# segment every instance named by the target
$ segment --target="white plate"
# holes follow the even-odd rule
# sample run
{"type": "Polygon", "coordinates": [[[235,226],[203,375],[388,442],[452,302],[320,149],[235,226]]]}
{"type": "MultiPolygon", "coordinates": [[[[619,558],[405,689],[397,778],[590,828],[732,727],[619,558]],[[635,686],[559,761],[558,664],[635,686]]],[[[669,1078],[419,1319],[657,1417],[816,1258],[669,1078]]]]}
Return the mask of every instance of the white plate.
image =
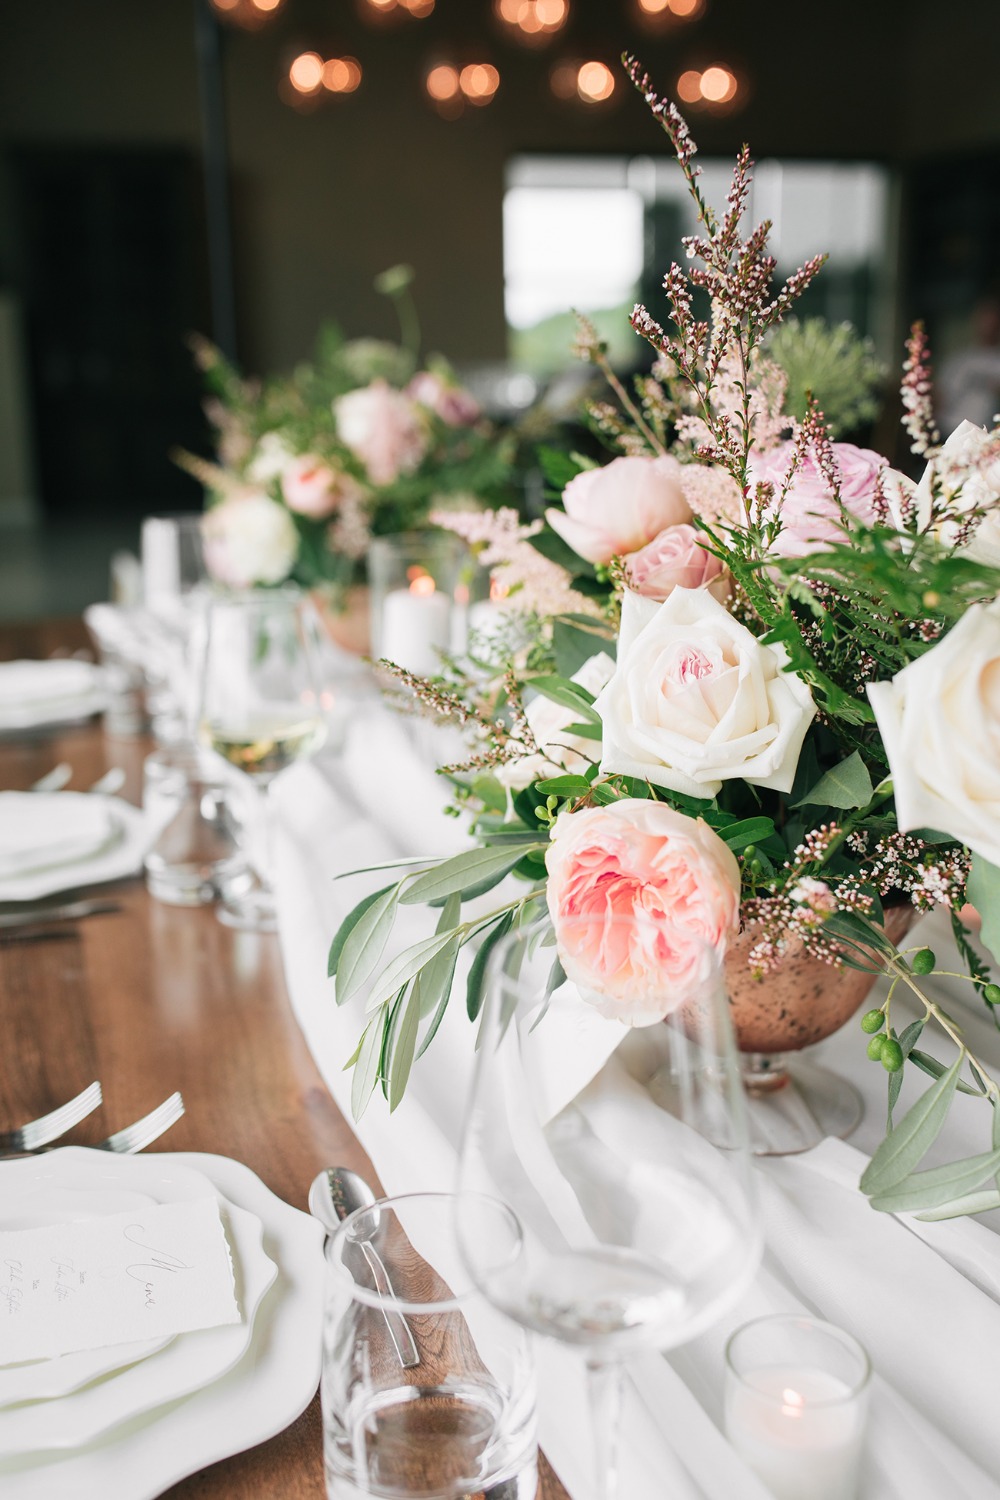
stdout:
{"type": "MultiPolygon", "coordinates": [[[[120,835],[112,844],[87,857],[64,864],[0,879],[0,901],[9,902],[37,900],[57,893],[134,875],[140,868],[149,843],[150,831],[141,811],[120,798],[103,797],[99,800],[106,805],[110,821],[119,829],[120,835]]],[[[62,794],[55,796],[78,795],[97,796],[97,794],[62,794]]]]}
{"type": "Polygon", "coordinates": [[[122,825],[108,799],[79,792],[30,792],[0,791],[0,880],[16,880],[92,859],[108,851],[122,840],[122,825]]]}
{"type": "MultiPolygon", "coordinates": [[[[39,1161],[18,1161],[0,1165],[0,1193],[7,1204],[20,1196],[56,1207],[65,1188],[75,1198],[89,1189],[98,1205],[103,1198],[106,1213],[119,1211],[111,1206],[127,1186],[141,1184],[147,1196],[157,1203],[185,1201],[212,1196],[218,1198],[233,1256],[237,1298],[244,1320],[239,1324],[199,1330],[178,1336],[148,1358],[137,1355],[137,1363],[113,1358],[110,1377],[59,1398],[0,1410],[0,1457],[79,1446],[125,1421],[166,1402],[182,1397],[221,1377],[238,1362],[249,1345],[257,1307],[277,1275],[277,1268],[263,1251],[261,1220],[229,1204],[202,1173],[193,1170],[156,1172],[157,1157],[105,1157],[84,1148],[64,1148],[39,1161]]],[[[74,1217],[70,1198],[66,1199],[68,1217],[74,1217]]]]}
{"type": "Polygon", "coordinates": [[[248,1168],[227,1158],[191,1153],[166,1154],[127,1159],[154,1164],[164,1170],[187,1168],[203,1172],[228,1201],[255,1214],[264,1226],[264,1248],[278,1265],[278,1279],[259,1309],[250,1346],[240,1363],[222,1379],[183,1400],[136,1419],[83,1450],[19,1459],[0,1459],[0,1492],[6,1500],[152,1500],[177,1481],[219,1460],[259,1444],[289,1426],[310,1403],[319,1381],[324,1269],[322,1227],[315,1220],[274,1196],[248,1168]]]}

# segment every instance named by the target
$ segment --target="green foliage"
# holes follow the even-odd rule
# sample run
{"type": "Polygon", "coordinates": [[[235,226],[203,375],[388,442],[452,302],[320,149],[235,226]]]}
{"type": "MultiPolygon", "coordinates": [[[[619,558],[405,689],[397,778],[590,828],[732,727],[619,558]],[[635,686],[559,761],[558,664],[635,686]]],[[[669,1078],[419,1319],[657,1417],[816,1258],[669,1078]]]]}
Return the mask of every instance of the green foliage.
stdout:
{"type": "Polygon", "coordinates": [[[787,383],[784,410],[801,422],[807,415],[809,394],[814,397],[824,414],[831,437],[842,437],[877,418],[880,408],[880,394],[886,372],[875,356],[872,340],[862,338],[848,321],[832,325],[821,318],[800,319],[790,316],[765,339],[764,352],[785,372],[787,383]]]}

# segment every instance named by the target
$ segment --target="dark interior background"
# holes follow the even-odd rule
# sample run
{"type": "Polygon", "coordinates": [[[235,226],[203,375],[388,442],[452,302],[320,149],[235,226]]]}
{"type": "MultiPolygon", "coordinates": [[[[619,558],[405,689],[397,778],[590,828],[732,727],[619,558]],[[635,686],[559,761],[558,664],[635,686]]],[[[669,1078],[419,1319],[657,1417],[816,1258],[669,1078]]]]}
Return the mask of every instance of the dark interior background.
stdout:
{"type": "MultiPolygon", "coordinates": [[[[729,115],[691,117],[705,155],[731,155],[746,138],[757,155],[887,162],[900,173],[902,226],[896,316],[899,331],[918,313],[949,341],[1000,270],[1000,9],[994,0],[968,0],[947,10],[934,0],[890,0],[812,9],[795,0],[708,0],[702,18],[655,36],[637,26],[632,0],[573,0],[571,23],[550,46],[536,52],[512,45],[493,19],[491,0],[438,0],[430,18],[374,26],[363,0],[285,0],[272,22],[254,32],[218,27],[232,214],[236,353],[249,372],[284,369],[309,352],[319,323],[333,317],[352,335],[394,336],[393,311],[371,286],[375,272],[402,260],[413,265],[425,344],[460,364],[505,358],[501,221],[505,166],[516,153],[658,153],[662,138],[639,98],[622,81],[610,106],[588,110],[556,102],[547,83],[553,61],[562,54],[615,59],[624,47],[637,51],[666,93],[684,68],[724,60],[747,82],[746,103],[729,115]],[[491,106],[443,120],[428,106],[421,83],[429,59],[444,54],[495,63],[502,81],[491,106]],[[290,59],[304,49],[357,56],[365,73],[358,93],[298,111],[278,91],[290,59]]],[[[196,0],[0,0],[0,294],[15,359],[0,379],[0,558],[14,556],[8,530],[14,521],[129,522],[150,509],[197,504],[196,492],[166,457],[170,447],[203,439],[197,384],[183,340],[190,328],[213,332],[207,259],[202,122],[195,40],[196,0]]]]}

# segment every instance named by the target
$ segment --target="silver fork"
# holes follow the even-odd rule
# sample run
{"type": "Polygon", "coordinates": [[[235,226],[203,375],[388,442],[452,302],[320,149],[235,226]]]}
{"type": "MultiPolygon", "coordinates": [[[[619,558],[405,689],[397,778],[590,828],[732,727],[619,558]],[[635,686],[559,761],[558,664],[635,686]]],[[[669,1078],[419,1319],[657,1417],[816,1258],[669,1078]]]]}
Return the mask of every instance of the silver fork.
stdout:
{"type": "Polygon", "coordinates": [[[77,1096],[56,1109],[18,1128],[0,1133],[0,1152],[34,1151],[59,1138],[102,1104],[102,1092],[100,1083],[96,1081],[77,1096]]]}
{"type": "Polygon", "coordinates": [[[175,1092],[154,1110],[91,1148],[123,1154],[132,1154],[140,1151],[170,1128],[186,1112],[180,1092],[175,1092]]]}

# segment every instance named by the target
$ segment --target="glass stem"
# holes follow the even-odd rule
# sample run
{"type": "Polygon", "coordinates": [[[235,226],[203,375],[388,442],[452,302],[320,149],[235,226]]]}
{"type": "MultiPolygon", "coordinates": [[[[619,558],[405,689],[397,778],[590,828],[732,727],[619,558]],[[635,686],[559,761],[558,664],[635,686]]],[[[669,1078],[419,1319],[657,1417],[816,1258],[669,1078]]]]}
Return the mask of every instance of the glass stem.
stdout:
{"type": "Polygon", "coordinates": [[[616,1361],[607,1362],[588,1360],[586,1365],[589,1401],[596,1461],[596,1500],[618,1500],[618,1442],[621,1418],[623,1387],[623,1372],[621,1364],[616,1361]]]}
{"type": "Polygon", "coordinates": [[[274,811],[270,803],[269,790],[273,775],[258,775],[252,778],[256,797],[256,827],[254,831],[252,858],[251,862],[261,888],[269,893],[273,890],[272,873],[274,866],[275,840],[274,811]]]}

